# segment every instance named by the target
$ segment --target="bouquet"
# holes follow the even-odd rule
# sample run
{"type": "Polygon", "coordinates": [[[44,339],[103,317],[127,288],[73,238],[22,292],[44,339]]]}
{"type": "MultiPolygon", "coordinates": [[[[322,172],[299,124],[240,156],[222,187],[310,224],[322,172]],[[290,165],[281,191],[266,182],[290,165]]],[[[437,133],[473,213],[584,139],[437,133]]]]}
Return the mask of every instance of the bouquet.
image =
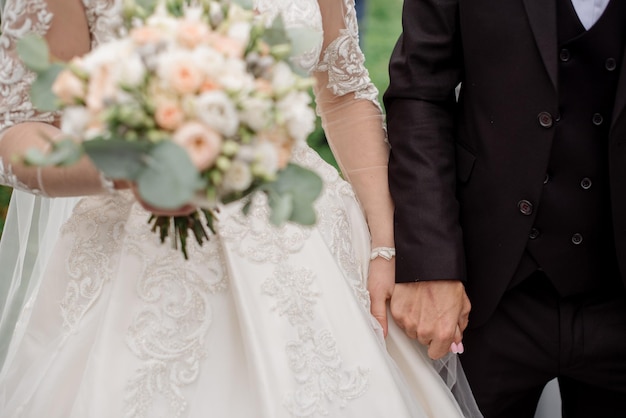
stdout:
{"type": "Polygon", "coordinates": [[[26,65],[38,74],[30,93],[33,104],[43,110],[60,110],[63,139],[52,143],[52,150],[45,154],[31,149],[24,157],[28,163],[40,166],[74,164],[85,152],[106,178],[127,180],[134,183],[141,198],[150,205],[162,209],[176,209],[190,203],[198,208],[193,214],[173,218],[154,215],[148,220],[163,242],[169,236],[187,258],[186,242],[190,231],[200,245],[210,238],[206,228],[212,231],[219,205],[246,198],[243,209],[247,214],[251,193],[260,192],[267,194],[271,223],[278,225],[290,221],[305,225],[315,224],[314,201],[322,190],[321,180],[314,172],[289,162],[293,147],[305,141],[314,128],[315,118],[310,95],[311,79],[298,75],[289,65],[289,54],[313,41],[313,35],[303,30],[288,32],[279,16],[272,22],[241,1],[198,0],[192,3],[182,0],[168,0],[155,3],[124,1],[125,26],[117,40],[100,45],[84,56],[62,63],[51,61],[45,40],[32,36],[25,37],[17,48],[26,65]]]}

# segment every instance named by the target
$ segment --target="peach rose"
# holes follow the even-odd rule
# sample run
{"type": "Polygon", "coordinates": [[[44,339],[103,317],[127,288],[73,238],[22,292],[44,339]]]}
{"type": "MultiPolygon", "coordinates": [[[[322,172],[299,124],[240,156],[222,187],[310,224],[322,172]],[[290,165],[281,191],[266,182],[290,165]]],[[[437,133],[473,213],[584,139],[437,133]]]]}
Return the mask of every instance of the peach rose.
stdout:
{"type": "Polygon", "coordinates": [[[183,94],[195,93],[203,83],[204,77],[199,68],[189,62],[178,61],[180,62],[173,63],[169,75],[169,82],[176,92],[183,94]]]}
{"type": "Polygon", "coordinates": [[[214,49],[218,51],[224,55],[228,57],[235,58],[242,58],[245,51],[245,44],[235,39],[227,37],[217,34],[211,34],[210,38],[210,42],[214,49]]]}
{"type": "Polygon", "coordinates": [[[258,138],[260,141],[269,143],[274,146],[278,159],[277,164],[279,169],[285,168],[289,162],[292,152],[293,141],[285,131],[284,129],[276,129],[267,131],[259,133],[258,138]]]}
{"type": "Polygon", "coordinates": [[[207,26],[201,22],[197,21],[186,20],[181,22],[176,33],[176,37],[179,43],[189,48],[193,48],[205,41],[206,41],[209,33],[207,26]]]}
{"type": "Polygon", "coordinates": [[[104,65],[97,68],[90,76],[86,100],[85,99],[87,107],[93,112],[99,112],[104,108],[105,100],[109,99],[115,96],[116,92],[116,87],[113,81],[113,78],[111,73],[111,69],[104,65]]]}
{"type": "Polygon", "coordinates": [[[135,28],[130,33],[132,39],[136,44],[140,45],[144,45],[152,43],[156,43],[160,41],[163,37],[162,33],[157,28],[148,26],[141,27],[135,28]]]}
{"type": "Polygon", "coordinates": [[[194,166],[200,171],[207,169],[214,163],[220,153],[222,141],[221,135],[203,124],[196,122],[190,122],[185,124],[176,131],[173,137],[173,141],[187,151],[194,166]]]}
{"type": "Polygon", "coordinates": [[[83,100],[85,97],[85,93],[86,87],[82,80],[80,80],[72,71],[65,69],[57,77],[52,86],[52,92],[61,100],[63,104],[68,105],[74,104],[78,100],[83,100]]]}
{"type": "Polygon", "coordinates": [[[168,130],[173,131],[180,127],[184,120],[184,113],[180,105],[173,101],[166,101],[157,104],[155,114],[156,123],[162,128],[168,130]]]}

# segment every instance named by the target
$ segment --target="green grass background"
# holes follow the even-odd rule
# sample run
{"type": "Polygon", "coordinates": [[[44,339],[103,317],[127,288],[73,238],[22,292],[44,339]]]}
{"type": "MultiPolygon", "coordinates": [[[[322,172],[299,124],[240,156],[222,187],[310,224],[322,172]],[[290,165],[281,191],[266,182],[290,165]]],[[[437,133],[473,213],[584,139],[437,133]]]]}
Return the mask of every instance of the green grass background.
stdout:
{"type": "MultiPolygon", "coordinates": [[[[392,48],[400,32],[400,20],[402,0],[367,0],[366,14],[362,23],[363,34],[361,39],[366,59],[366,66],[374,83],[382,94],[388,85],[388,78],[387,65],[392,48]]],[[[317,131],[311,135],[309,142],[328,162],[335,163],[327,146],[321,129],[318,127],[317,131]]],[[[7,208],[10,198],[11,190],[6,187],[0,186],[0,235],[4,224],[7,208]]]]}

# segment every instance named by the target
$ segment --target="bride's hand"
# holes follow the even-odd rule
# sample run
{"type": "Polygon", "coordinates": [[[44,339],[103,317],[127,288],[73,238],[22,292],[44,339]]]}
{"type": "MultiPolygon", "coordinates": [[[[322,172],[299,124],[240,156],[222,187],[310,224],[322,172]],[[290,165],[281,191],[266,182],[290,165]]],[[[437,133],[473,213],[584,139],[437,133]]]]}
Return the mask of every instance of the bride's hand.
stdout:
{"type": "Polygon", "coordinates": [[[153,214],[159,216],[171,217],[182,216],[186,216],[196,211],[196,207],[194,205],[188,204],[176,209],[170,210],[159,208],[152,206],[143,200],[139,194],[137,187],[133,184],[131,184],[130,187],[137,201],[141,204],[144,209],[153,214]]]}
{"type": "Polygon", "coordinates": [[[387,301],[390,300],[395,284],[395,257],[388,261],[380,256],[370,261],[368,280],[367,285],[371,301],[371,313],[376,318],[383,328],[385,338],[388,332],[387,305],[387,301]]]}

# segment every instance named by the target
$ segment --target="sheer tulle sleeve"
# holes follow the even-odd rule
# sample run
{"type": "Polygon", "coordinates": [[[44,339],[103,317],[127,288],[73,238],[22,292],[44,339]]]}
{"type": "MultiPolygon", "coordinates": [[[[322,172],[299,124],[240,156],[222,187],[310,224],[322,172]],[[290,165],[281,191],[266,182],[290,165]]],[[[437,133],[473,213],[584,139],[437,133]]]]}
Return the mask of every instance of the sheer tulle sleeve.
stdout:
{"type": "Polygon", "coordinates": [[[64,60],[83,53],[90,49],[91,38],[84,8],[80,0],[27,0],[7,0],[2,13],[2,33],[0,37],[0,183],[17,189],[48,196],[78,196],[101,192],[104,185],[100,175],[94,167],[85,159],[77,165],[69,168],[56,168],[40,169],[24,166],[18,159],[27,149],[34,148],[47,149],[49,144],[44,138],[55,139],[61,132],[56,126],[57,117],[54,113],[40,112],[32,104],[29,97],[29,89],[36,76],[26,68],[19,58],[16,50],[18,39],[29,33],[35,33],[47,37],[53,56],[64,60]]]}
{"type": "Polygon", "coordinates": [[[315,93],[318,109],[329,144],[344,176],[352,185],[365,213],[372,237],[372,247],[393,247],[393,209],[387,183],[387,167],[389,148],[385,134],[383,116],[378,101],[378,92],[372,83],[364,64],[364,58],[359,46],[357,20],[353,0],[319,0],[324,36],[322,51],[319,61],[313,73],[317,81],[315,93]]]}

